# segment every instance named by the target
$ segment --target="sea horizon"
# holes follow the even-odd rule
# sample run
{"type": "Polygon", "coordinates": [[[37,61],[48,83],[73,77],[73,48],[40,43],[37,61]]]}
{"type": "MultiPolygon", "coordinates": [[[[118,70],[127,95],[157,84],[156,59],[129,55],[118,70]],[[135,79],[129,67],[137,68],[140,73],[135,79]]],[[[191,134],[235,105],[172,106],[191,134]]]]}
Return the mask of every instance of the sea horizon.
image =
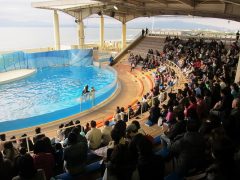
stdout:
{"type": "MultiPolygon", "coordinates": [[[[0,27],[0,51],[14,51],[26,49],[53,47],[54,45],[54,31],[53,27],[42,27],[44,26],[37,27],[28,27],[0,27]]],[[[65,46],[76,45],[78,44],[77,33],[77,28],[69,26],[70,27],[60,27],[60,37],[61,45],[65,46]]],[[[85,43],[98,43],[100,38],[100,32],[99,28],[95,27],[85,27],[85,43]]],[[[105,41],[116,41],[121,40],[121,28],[116,26],[112,32],[113,27],[105,27],[105,38],[104,36],[105,41]]],[[[141,29],[135,28],[127,28],[127,39],[129,40],[134,38],[137,34],[141,33],[141,29]]]]}
{"type": "MultiPolygon", "coordinates": [[[[54,47],[54,30],[52,26],[41,26],[37,27],[31,26],[24,27],[20,26],[15,27],[13,26],[9,26],[5,27],[0,27],[0,52],[9,51],[15,51],[27,49],[54,47]]],[[[60,40],[62,46],[69,46],[78,44],[77,33],[77,28],[73,26],[60,26],[60,40]]],[[[98,43],[100,38],[100,31],[99,27],[91,25],[92,26],[85,26],[85,43],[98,43]]],[[[106,26],[104,36],[105,41],[121,41],[121,30],[122,32],[121,26],[106,26]]],[[[133,39],[137,34],[141,33],[141,27],[135,27],[129,26],[131,27],[127,27],[127,40],[133,39]]],[[[173,27],[162,26],[161,29],[164,30],[170,30],[168,31],[174,30],[179,31],[188,30],[190,31],[195,29],[186,26],[186,28],[180,27],[178,29],[173,27]]],[[[224,32],[219,29],[208,29],[204,26],[194,30],[204,30],[224,32]]],[[[150,31],[152,28],[146,25],[150,31]]],[[[159,29],[157,25],[154,30],[159,29]]]]}

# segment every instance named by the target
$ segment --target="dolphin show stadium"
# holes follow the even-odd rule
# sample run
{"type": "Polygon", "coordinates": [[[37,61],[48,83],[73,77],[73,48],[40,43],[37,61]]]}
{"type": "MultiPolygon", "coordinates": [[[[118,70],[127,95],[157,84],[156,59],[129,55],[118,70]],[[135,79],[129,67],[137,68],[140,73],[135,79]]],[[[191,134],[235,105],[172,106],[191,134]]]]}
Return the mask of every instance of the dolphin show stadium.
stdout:
{"type": "MultiPolygon", "coordinates": [[[[168,30],[148,28],[144,21],[140,22],[143,28],[138,28],[130,40],[127,34],[129,22],[136,19],[156,17],[169,18],[186,17],[214,18],[229,21],[240,22],[240,0],[48,0],[42,0],[32,2],[27,0],[32,10],[41,10],[52,13],[54,42],[52,47],[0,51],[0,180],[240,180],[240,32],[226,32],[203,30],[168,30]],[[76,27],[77,44],[63,45],[59,12],[74,19],[76,27]],[[97,17],[93,24],[98,24],[98,42],[87,42],[86,37],[87,29],[84,21],[92,16],[97,17]],[[110,19],[118,23],[122,39],[108,42],[106,38],[106,23],[110,19]]],[[[111,33],[116,37],[117,27],[111,27],[111,33]]]]}

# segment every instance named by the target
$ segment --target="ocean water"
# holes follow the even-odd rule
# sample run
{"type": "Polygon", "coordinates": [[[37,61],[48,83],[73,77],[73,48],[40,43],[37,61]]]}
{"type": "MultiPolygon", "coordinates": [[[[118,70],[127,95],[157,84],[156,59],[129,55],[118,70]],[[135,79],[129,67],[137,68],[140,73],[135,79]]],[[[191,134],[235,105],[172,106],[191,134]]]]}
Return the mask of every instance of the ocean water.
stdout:
{"type": "MultiPolygon", "coordinates": [[[[41,48],[45,47],[54,46],[54,31],[53,27],[0,27],[0,51],[11,50],[29,49],[34,48],[41,48]]],[[[78,43],[77,36],[77,27],[60,27],[60,33],[61,45],[72,45],[78,43]]],[[[120,26],[115,28],[105,28],[105,41],[121,40],[121,30],[120,26]]],[[[85,28],[85,43],[95,42],[99,42],[99,28],[85,28]]],[[[133,39],[137,34],[141,32],[141,29],[127,29],[127,39],[133,39]]]]}

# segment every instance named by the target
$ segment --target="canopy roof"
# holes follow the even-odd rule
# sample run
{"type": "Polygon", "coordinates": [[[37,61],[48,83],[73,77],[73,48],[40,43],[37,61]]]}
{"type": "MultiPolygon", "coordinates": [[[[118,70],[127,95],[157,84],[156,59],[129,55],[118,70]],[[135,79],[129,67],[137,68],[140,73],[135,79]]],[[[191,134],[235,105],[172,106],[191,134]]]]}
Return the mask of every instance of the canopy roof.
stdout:
{"type": "Polygon", "coordinates": [[[54,10],[58,10],[66,13],[76,18],[83,19],[93,14],[102,14],[110,16],[120,21],[125,22],[129,21],[138,17],[148,17],[158,15],[187,15],[207,17],[212,17],[240,21],[240,0],[100,0],[96,1],[88,0],[57,0],[53,1],[38,2],[32,3],[32,7],[44,9],[54,10]]]}

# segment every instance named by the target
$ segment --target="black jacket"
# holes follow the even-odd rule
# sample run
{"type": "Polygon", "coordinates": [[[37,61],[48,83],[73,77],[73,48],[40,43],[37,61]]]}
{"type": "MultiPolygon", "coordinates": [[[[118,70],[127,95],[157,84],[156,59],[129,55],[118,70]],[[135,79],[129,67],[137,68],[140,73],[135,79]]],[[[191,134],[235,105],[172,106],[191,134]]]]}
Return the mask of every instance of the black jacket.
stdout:
{"type": "Polygon", "coordinates": [[[159,107],[155,107],[155,106],[150,109],[150,114],[148,118],[148,119],[154,123],[158,123],[157,122],[160,116],[160,108],[159,107]]]}
{"type": "Polygon", "coordinates": [[[176,141],[171,145],[170,150],[173,156],[177,157],[177,170],[182,173],[185,174],[189,170],[193,168],[199,168],[203,166],[205,161],[204,162],[205,152],[205,144],[203,136],[200,133],[196,132],[186,132],[182,138],[176,141]]]}

